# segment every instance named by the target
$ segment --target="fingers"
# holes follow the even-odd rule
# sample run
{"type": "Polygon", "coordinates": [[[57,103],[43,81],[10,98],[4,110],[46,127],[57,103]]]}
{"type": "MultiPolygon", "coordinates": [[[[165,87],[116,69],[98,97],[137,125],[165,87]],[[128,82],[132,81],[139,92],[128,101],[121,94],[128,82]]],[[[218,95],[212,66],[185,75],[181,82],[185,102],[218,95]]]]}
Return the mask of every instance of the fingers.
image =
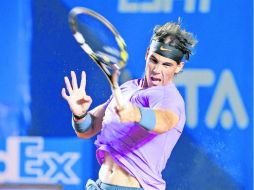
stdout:
{"type": "Polygon", "coordinates": [[[61,93],[63,98],[67,101],[68,101],[68,97],[69,98],[67,94],[66,93],[65,87],[64,89],[63,87],[61,93]]]}
{"type": "Polygon", "coordinates": [[[86,74],[83,70],[82,72],[81,77],[80,89],[84,89],[85,91],[86,83],[86,74]]]}
{"type": "Polygon", "coordinates": [[[69,78],[65,76],[64,78],[65,84],[69,94],[72,94],[73,92],[73,90],[70,83],[69,78]]]}
{"type": "Polygon", "coordinates": [[[131,107],[124,105],[126,106],[120,106],[122,107],[117,106],[116,105],[115,110],[117,114],[118,115],[121,122],[130,122],[134,119],[132,119],[133,115],[132,109],[129,108],[131,107]]]}
{"type": "MultiPolygon", "coordinates": [[[[69,79],[66,75],[64,78],[64,79],[68,93],[69,93],[69,95],[73,94],[74,91],[78,90],[78,86],[77,79],[76,75],[74,71],[71,71],[71,76],[72,84],[71,84],[69,79]]],[[[86,82],[86,75],[84,71],[82,71],[82,75],[81,78],[82,76],[80,87],[80,89],[85,90],[86,82]]],[[[65,88],[63,93],[63,90],[62,91],[63,94],[64,92],[66,95],[65,88]]]]}
{"type": "Polygon", "coordinates": [[[116,112],[121,122],[129,122],[133,119],[128,116],[131,115],[127,113],[123,110],[116,110],[116,112]]]}
{"type": "Polygon", "coordinates": [[[78,87],[76,75],[74,71],[71,71],[72,84],[73,90],[74,90],[78,89],[78,87]]]}
{"type": "Polygon", "coordinates": [[[138,108],[139,107],[137,107],[130,103],[129,103],[125,104],[126,105],[120,107],[116,106],[115,109],[116,113],[118,116],[121,122],[139,122],[140,120],[140,116],[141,118],[140,112],[138,108]]]}

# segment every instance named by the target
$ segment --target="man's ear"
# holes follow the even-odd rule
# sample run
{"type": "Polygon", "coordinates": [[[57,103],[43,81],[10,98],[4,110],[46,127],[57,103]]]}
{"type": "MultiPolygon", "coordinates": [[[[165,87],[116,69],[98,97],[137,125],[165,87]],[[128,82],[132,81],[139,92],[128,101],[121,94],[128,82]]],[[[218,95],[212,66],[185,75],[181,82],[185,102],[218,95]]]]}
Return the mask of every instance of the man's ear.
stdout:
{"type": "Polygon", "coordinates": [[[177,67],[175,73],[176,75],[178,73],[183,69],[185,62],[179,62],[181,63],[177,64],[177,67]]]}

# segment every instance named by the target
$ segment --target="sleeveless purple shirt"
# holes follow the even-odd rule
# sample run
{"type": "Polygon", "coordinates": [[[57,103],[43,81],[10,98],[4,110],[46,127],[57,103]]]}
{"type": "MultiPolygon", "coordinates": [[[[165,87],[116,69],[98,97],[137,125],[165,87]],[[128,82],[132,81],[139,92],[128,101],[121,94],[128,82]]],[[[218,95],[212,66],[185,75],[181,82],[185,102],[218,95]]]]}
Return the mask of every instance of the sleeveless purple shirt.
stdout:
{"type": "Polygon", "coordinates": [[[179,116],[179,121],[176,127],[163,134],[156,134],[143,128],[136,123],[120,123],[119,119],[114,108],[116,104],[114,98],[109,99],[105,107],[105,115],[103,120],[101,133],[97,137],[95,144],[97,148],[96,155],[99,163],[102,164],[104,160],[104,155],[105,151],[109,153],[116,163],[117,163],[124,169],[137,179],[141,185],[146,190],[163,190],[167,187],[162,177],[161,171],[165,168],[166,163],[170,156],[172,150],[179,138],[183,129],[185,122],[185,108],[183,99],[174,84],[173,82],[165,86],[156,86],[144,89],[141,88],[142,79],[138,79],[136,80],[128,81],[121,86],[121,90],[125,101],[129,101],[133,104],[139,107],[148,107],[154,109],[164,109],[171,110],[179,116]]]}

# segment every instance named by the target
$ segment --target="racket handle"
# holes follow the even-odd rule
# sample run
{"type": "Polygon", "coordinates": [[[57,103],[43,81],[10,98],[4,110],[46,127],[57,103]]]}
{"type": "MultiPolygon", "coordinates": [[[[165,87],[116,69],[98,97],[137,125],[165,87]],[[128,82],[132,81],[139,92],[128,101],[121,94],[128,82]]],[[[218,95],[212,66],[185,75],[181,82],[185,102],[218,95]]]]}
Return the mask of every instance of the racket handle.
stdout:
{"type": "Polygon", "coordinates": [[[123,99],[121,91],[122,90],[118,87],[114,88],[112,88],[112,92],[114,97],[116,101],[116,103],[118,107],[122,107],[123,105],[123,99]]]}
{"type": "MultiPolygon", "coordinates": [[[[114,70],[113,71],[111,81],[112,93],[116,101],[116,103],[118,107],[122,107],[123,105],[124,104],[122,95],[121,90],[118,84],[118,80],[119,78],[120,72],[117,68],[116,66],[115,68],[113,67],[114,70]]],[[[114,66],[113,64],[112,66],[114,66]]]]}

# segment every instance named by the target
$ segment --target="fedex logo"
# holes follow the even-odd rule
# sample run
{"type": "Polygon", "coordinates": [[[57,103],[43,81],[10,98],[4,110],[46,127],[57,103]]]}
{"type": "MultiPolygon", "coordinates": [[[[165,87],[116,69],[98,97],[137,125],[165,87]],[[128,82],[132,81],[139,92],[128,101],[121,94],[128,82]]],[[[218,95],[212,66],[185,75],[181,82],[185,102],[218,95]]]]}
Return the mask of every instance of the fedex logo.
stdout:
{"type": "Polygon", "coordinates": [[[5,182],[12,182],[19,183],[17,182],[42,183],[52,183],[75,184],[80,184],[80,179],[73,170],[73,167],[80,157],[80,154],[76,152],[67,152],[61,153],[50,151],[44,151],[44,139],[39,137],[11,137],[6,140],[6,151],[0,150],[0,183],[5,182]]]}

